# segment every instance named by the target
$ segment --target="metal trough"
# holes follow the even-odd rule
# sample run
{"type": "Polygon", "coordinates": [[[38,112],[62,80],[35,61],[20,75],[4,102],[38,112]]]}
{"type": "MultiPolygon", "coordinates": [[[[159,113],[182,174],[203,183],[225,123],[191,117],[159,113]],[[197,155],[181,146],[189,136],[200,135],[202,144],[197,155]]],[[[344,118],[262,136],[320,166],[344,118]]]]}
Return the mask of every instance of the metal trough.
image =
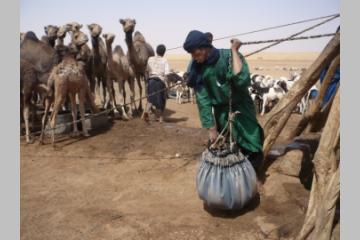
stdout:
{"type": "MultiPolygon", "coordinates": [[[[71,111],[60,111],[57,116],[56,121],[55,134],[67,134],[72,132],[73,130],[73,126],[72,122],[73,120],[72,116],[71,111]]],[[[106,128],[110,126],[110,123],[108,119],[108,115],[107,114],[103,114],[95,116],[94,116],[90,118],[88,117],[91,116],[91,112],[92,111],[88,110],[85,113],[85,126],[89,131],[93,130],[106,128]]],[[[45,134],[51,134],[50,126],[48,123],[45,129],[45,134]]],[[[80,120],[77,124],[78,124],[78,129],[81,130],[82,128],[82,124],[80,120]]],[[[77,118],[79,121],[80,119],[80,114],[78,111],[77,118]]],[[[49,116],[50,118],[51,113],[50,111],[49,116]]],[[[100,109],[101,112],[104,109],[100,109]]]]}

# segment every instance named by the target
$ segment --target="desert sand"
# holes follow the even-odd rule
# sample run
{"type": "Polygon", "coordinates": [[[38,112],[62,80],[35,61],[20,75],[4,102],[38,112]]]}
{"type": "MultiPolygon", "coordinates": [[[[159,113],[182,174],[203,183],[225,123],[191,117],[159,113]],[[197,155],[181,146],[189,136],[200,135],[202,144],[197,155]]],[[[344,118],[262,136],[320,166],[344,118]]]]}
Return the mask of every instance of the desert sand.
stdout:
{"type": "MultiPolygon", "coordinates": [[[[40,146],[36,143],[28,146],[22,136],[21,144],[21,239],[88,239],[167,239],[292,239],[302,225],[309,194],[298,178],[274,173],[268,174],[264,186],[264,190],[244,211],[227,213],[206,210],[197,195],[195,181],[200,155],[204,149],[207,136],[206,130],[201,129],[196,104],[186,103],[179,105],[173,100],[168,100],[166,115],[167,122],[161,124],[157,122],[145,123],[138,118],[128,121],[114,120],[110,129],[92,132],[90,138],[74,138],[63,136],[57,138],[58,149],[53,150],[48,137],[46,145],[40,146]]],[[[289,76],[289,71],[275,70],[275,66],[300,67],[308,67],[316,57],[318,53],[264,53],[248,59],[251,71],[276,76],[289,76]],[[255,71],[254,67],[264,67],[263,71],[255,71]]],[[[183,55],[179,56],[167,55],[173,70],[185,71],[190,56],[183,55]]],[[[285,132],[290,130],[299,119],[299,115],[294,114],[285,132]]]]}

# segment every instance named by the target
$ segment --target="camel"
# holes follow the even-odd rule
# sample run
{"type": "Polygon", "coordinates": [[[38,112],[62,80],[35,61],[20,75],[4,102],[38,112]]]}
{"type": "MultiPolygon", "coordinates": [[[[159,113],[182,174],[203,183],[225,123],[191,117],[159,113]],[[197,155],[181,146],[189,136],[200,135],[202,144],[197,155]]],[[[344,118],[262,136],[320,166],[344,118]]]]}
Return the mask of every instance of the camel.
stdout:
{"type": "MultiPolygon", "coordinates": [[[[131,111],[129,115],[131,116],[136,108],[135,99],[135,81],[134,83],[135,74],[133,69],[130,64],[121,47],[121,46],[117,45],[112,53],[112,44],[116,35],[109,33],[106,34],[102,34],[105,40],[108,58],[108,64],[109,78],[110,76],[118,82],[121,102],[121,108],[123,115],[126,119],[130,119],[125,110],[126,101],[125,82],[128,82],[131,91],[130,95],[131,103],[131,108],[130,106],[131,111]]],[[[116,109],[115,97],[113,93],[110,93],[110,99],[112,103],[114,108],[116,109]]]]}
{"type": "MultiPolygon", "coordinates": [[[[20,46],[20,59],[26,61],[31,64],[37,73],[37,80],[38,82],[46,85],[48,80],[51,69],[58,63],[59,63],[60,59],[55,49],[46,43],[38,39],[34,32],[26,32],[23,36],[22,42],[20,46]]],[[[37,102],[40,100],[44,100],[45,93],[40,93],[38,94],[32,94],[35,102],[37,102]]],[[[26,82],[30,77],[26,76],[25,78],[26,82]]],[[[28,88],[32,90],[32,87],[28,88]]],[[[35,111],[35,108],[32,109],[35,111]]]]}
{"type": "Polygon", "coordinates": [[[20,47],[20,58],[27,61],[34,66],[39,75],[38,78],[40,82],[45,83],[47,82],[50,72],[53,66],[59,63],[59,57],[56,52],[56,50],[47,44],[41,41],[36,37],[35,33],[30,31],[25,33],[23,40],[20,47]]]}
{"type": "Polygon", "coordinates": [[[64,38],[65,38],[67,33],[70,31],[70,27],[68,25],[64,25],[60,27],[59,28],[57,32],[57,39],[56,46],[65,46],[64,43],[64,38]]]}
{"type": "MultiPolygon", "coordinates": [[[[92,45],[92,52],[91,50],[92,56],[91,61],[92,77],[94,80],[97,79],[98,90],[100,91],[100,84],[102,85],[103,93],[103,97],[102,102],[105,109],[106,107],[106,101],[107,79],[107,54],[105,45],[103,41],[100,36],[103,28],[99,25],[94,23],[87,26],[90,32],[92,45]]],[[[90,87],[93,93],[94,91],[95,85],[90,87]]],[[[108,91],[112,91],[109,88],[108,91]]]]}
{"type": "Polygon", "coordinates": [[[44,135],[45,125],[47,121],[47,115],[49,111],[51,103],[53,102],[53,110],[50,119],[50,125],[52,129],[52,143],[55,147],[55,127],[57,114],[64,102],[67,95],[70,97],[73,121],[73,136],[78,136],[79,132],[77,126],[77,116],[76,95],[78,95],[80,112],[82,125],[83,136],[89,136],[88,132],[85,126],[85,109],[84,104],[87,96],[90,96],[90,103],[93,112],[98,112],[93,96],[90,90],[89,82],[84,69],[84,64],[75,60],[75,56],[80,46],[75,46],[74,44],[70,44],[68,55],[65,55],[61,63],[54,67],[50,75],[47,87],[48,89],[48,97],[45,106],[45,111],[42,122],[42,130],[40,138],[40,144],[42,144],[44,135]]]}
{"type": "Polygon", "coordinates": [[[36,111],[36,109],[33,105],[31,100],[35,94],[40,93],[46,93],[47,89],[45,84],[39,82],[38,77],[38,72],[32,64],[25,60],[21,59],[20,62],[20,79],[21,101],[22,111],[24,122],[25,122],[26,140],[27,143],[31,143],[30,138],[29,123],[29,119],[30,107],[32,110],[32,127],[34,127],[34,122],[36,111]]]}
{"type": "MultiPolygon", "coordinates": [[[[93,91],[95,88],[95,79],[93,79],[92,74],[91,51],[87,44],[83,44],[78,52],[75,57],[76,60],[84,63],[85,71],[90,84],[90,88],[92,89],[92,93],[96,93],[93,91]]],[[[76,33],[82,32],[79,30],[81,29],[83,25],[76,22],[74,22],[66,24],[68,28],[68,32],[70,33],[71,37],[71,43],[75,43],[75,47],[76,45],[76,41],[75,37],[76,33]]]]}
{"type": "Polygon", "coordinates": [[[147,84],[146,84],[145,78],[146,71],[148,58],[155,55],[153,49],[150,44],[148,44],[142,34],[138,31],[135,32],[134,39],[132,35],[134,31],[136,23],[135,19],[120,19],[119,21],[122,26],[126,36],[125,40],[128,48],[128,52],[127,55],[132,66],[133,66],[135,74],[139,88],[140,96],[140,100],[138,110],[141,111],[143,110],[142,105],[142,92],[141,79],[144,79],[145,83],[145,88],[147,84]]]}
{"type": "Polygon", "coordinates": [[[68,27],[68,31],[70,32],[71,36],[71,42],[75,41],[74,40],[73,35],[75,32],[81,31],[79,30],[81,29],[83,25],[76,22],[72,22],[65,25],[68,27]]]}
{"type": "Polygon", "coordinates": [[[55,43],[57,38],[57,33],[59,29],[57,26],[52,25],[48,25],[44,27],[44,30],[46,35],[42,37],[42,41],[46,43],[53,48],[55,47],[55,43]]]}

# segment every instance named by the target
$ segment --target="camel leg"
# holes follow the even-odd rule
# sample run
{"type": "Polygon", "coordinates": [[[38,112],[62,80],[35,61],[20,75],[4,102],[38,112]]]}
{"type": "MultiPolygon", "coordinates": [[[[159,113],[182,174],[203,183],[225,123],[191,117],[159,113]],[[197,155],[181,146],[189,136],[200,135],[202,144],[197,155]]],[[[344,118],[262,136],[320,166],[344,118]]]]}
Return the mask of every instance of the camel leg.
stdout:
{"type": "Polygon", "coordinates": [[[67,97],[61,94],[56,94],[55,92],[55,101],[52,114],[51,115],[50,125],[52,130],[52,145],[55,146],[55,133],[56,119],[58,112],[60,109],[63,103],[66,98],[67,97]],[[56,96],[57,95],[59,96],[56,96]]]}
{"type": "Polygon", "coordinates": [[[129,81],[130,95],[130,103],[131,115],[136,111],[135,96],[135,84],[134,80],[136,79],[131,79],[130,77],[129,81]]]}
{"type": "Polygon", "coordinates": [[[108,81],[107,88],[109,95],[109,101],[112,105],[112,107],[114,111],[115,114],[119,114],[119,111],[116,104],[116,100],[115,91],[113,85],[113,80],[109,79],[111,80],[108,81]]]}
{"type": "Polygon", "coordinates": [[[121,105],[122,115],[126,121],[127,119],[128,121],[129,117],[126,112],[125,107],[126,101],[125,84],[124,85],[125,81],[123,80],[119,80],[118,83],[119,90],[120,96],[120,101],[121,105]]]}
{"type": "Polygon", "coordinates": [[[79,132],[77,126],[77,112],[76,99],[76,95],[73,93],[69,93],[70,100],[71,104],[72,115],[73,121],[73,131],[72,136],[74,136],[74,137],[79,135],[79,132]]]}
{"type": "MultiPolygon", "coordinates": [[[[106,93],[108,89],[107,85],[108,85],[106,81],[107,81],[105,77],[105,79],[101,77],[97,78],[100,79],[101,79],[103,90],[103,102],[104,104],[107,100],[106,101],[106,96],[107,94],[106,93]]],[[[110,96],[110,91],[109,94],[110,96]]]]}
{"type": "Polygon", "coordinates": [[[101,96],[101,88],[100,90],[101,86],[100,88],[101,85],[99,80],[94,78],[94,85],[96,86],[95,89],[94,94],[95,92],[95,96],[98,96],[100,99],[101,105],[104,106],[105,102],[102,101],[101,96]]]}
{"type": "Polygon", "coordinates": [[[31,98],[31,96],[28,96],[24,95],[23,102],[23,116],[25,124],[26,140],[27,143],[30,143],[30,139],[29,122],[29,112],[30,108],[29,97],[31,98]]]}
{"type": "MultiPolygon", "coordinates": [[[[113,95],[109,94],[109,100],[108,98],[105,102],[101,101],[103,103],[101,103],[104,109],[107,109],[109,104],[111,100],[111,96],[113,95]]],[[[108,83],[108,88],[110,86],[108,83]]],[[[100,98],[101,100],[101,97],[100,98]]]]}
{"type": "Polygon", "coordinates": [[[96,84],[96,83],[95,79],[91,77],[91,78],[88,79],[88,81],[90,85],[90,89],[91,93],[95,94],[96,84]]]}
{"type": "Polygon", "coordinates": [[[49,98],[45,98],[45,107],[44,114],[42,120],[42,126],[40,138],[39,144],[43,144],[43,140],[44,136],[45,126],[47,122],[47,116],[50,109],[50,100],[49,98]]]}
{"type": "Polygon", "coordinates": [[[85,108],[84,104],[86,95],[84,90],[81,90],[79,94],[79,105],[81,118],[82,126],[83,136],[87,137],[90,136],[87,130],[85,122],[85,108]]]}
{"type": "MultiPolygon", "coordinates": [[[[141,81],[141,77],[139,74],[136,78],[139,89],[140,98],[139,103],[138,109],[136,109],[140,112],[143,111],[142,102],[142,88],[141,81]]],[[[145,87],[145,96],[147,91],[147,90],[145,87]]]]}
{"type": "Polygon", "coordinates": [[[91,89],[88,84],[85,85],[87,100],[90,101],[90,104],[92,112],[95,113],[99,112],[99,110],[97,106],[96,107],[95,98],[93,92],[91,92],[91,89]]]}
{"type": "Polygon", "coordinates": [[[36,104],[31,103],[30,106],[31,106],[32,114],[31,113],[32,117],[32,122],[31,127],[32,125],[32,131],[34,131],[35,127],[35,122],[37,119],[37,117],[36,112],[37,108],[36,104]]]}
{"type": "Polygon", "coordinates": [[[107,81],[107,88],[106,88],[108,92],[109,96],[109,98],[104,105],[104,107],[106,110],[109,104],[109,102],[112,106],[113,110],[115,114],[119,113],[119,112],[116,105],[115,93],[113,85],[113,80],[108,78],[107,81]]]}

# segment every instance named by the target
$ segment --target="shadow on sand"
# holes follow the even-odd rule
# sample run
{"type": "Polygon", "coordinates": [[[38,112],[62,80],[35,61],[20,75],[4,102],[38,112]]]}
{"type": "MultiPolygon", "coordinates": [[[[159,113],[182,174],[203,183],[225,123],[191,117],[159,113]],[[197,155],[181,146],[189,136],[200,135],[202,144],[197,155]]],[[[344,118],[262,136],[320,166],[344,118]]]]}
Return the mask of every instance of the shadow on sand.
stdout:
{"type": "Polygon", "coordinates": [[[203,207],[205,211],[206,211],[211,215],[214,217],[225,218],[229,218],[231,219],[236,218],[256,209],[260,204],[260,196],[258,192],[257,194],[243,209],[239,210],[227,210],[211,208],[209,207],[204,203],[203,207]]]}

